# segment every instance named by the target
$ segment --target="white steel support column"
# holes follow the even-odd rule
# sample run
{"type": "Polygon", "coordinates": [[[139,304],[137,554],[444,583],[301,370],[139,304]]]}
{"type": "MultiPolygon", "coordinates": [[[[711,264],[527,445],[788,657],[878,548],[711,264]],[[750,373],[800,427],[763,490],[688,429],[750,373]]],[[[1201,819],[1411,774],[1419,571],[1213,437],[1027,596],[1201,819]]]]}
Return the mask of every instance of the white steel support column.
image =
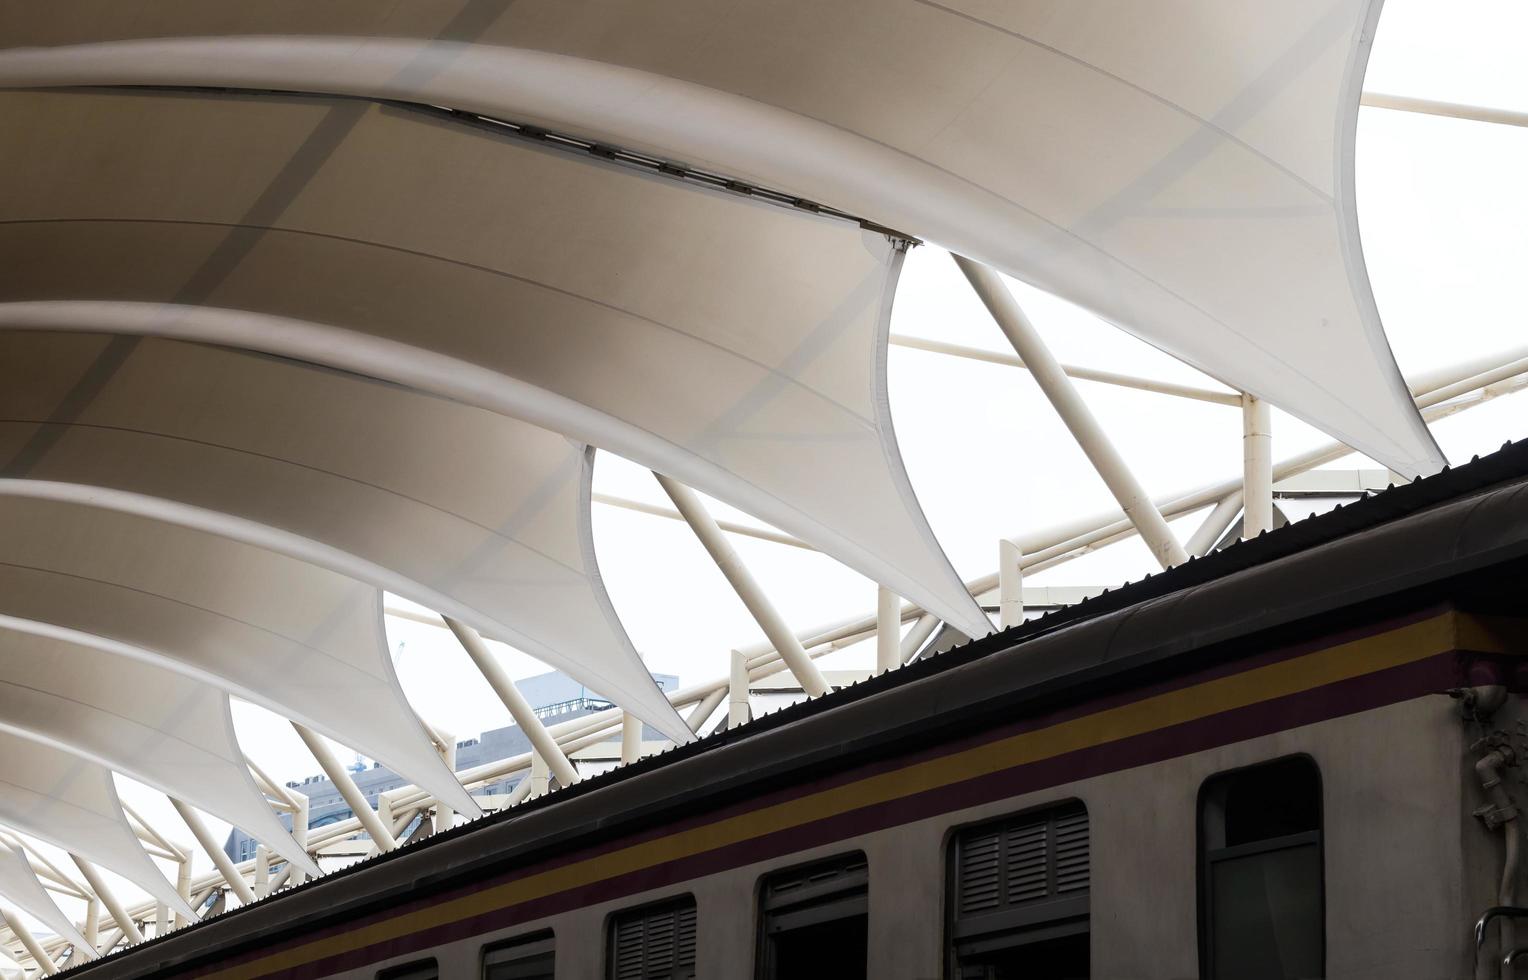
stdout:
{"type": "MultiPolygon", "coordinates": [[[[437,801],[431,819],[431,829],[435,834],[454,826],[455,820],[455,811],[450,805],[443,802],[437,801]]],[[[454,774],[457,768],[457,755],[458,747],[455,737],[451,736],[447,738],[440,751],[443,760],[454,774]]]]}
{"type": "Polygon", "coordinates": [[[526,799],[538,798],[546,795],[549,791],[549,767],[545,758],[540,753],[533,750],[531,757],[530,774],[528,778],[530,789],[526,799]]]}
{"type": "Polygon", "coordinates": [[[728,728],[732,729],[748,723],[752,718],[749,697],[750,683],[747,657],[741,651],[733,650],[730,654],[730,667],[728,691],[728,728]]]}
{"type": "Polygon", "coordinates": [[[1025,618],[1022,585],[1022,552],[1017,544],[1011,540],[1005,538],[999,540],[999,587],[1000,629],[1006,629],[1022,624],[1025,618]]]}
{"type": "Polygon", "coordinates": [[[230,888],[245,905],[255,901],[254,893],[212,834],[200,815],[192,808],[171,796],[170,801],[202,848],[207,854],[230,888]]]}
{"type": "Polygon", "coordinates": [[[691,489],[663,475],[655,473],[657,479],[751,614],[809,696],[817,697],[829,692],[829,685],[802,645],[769,600],[697,496],[691,489]]]}
{"type": "Polygon", "coordinates": [[[257,898],[264,898],[269,894],[270,880],[270,851],[263,845],[257,845],[255,859],[253,892],[257,898]]]}
{"type": "Polygon", "coordinates": [[[953,257],[1034,378],[1163,568],[1184,563],[1188,558],[1162,516],[1108,438],[1065,373],[996,272],[983,265],[960,256],[953,257]]]}
{"type": "Polygon", "coordinates": [[[169,932],[170,914],[169,908],[166,904],[158,903],[155,910],[155,936],[163,936],[169,932]]]}
{"type": "Polygon", "coordinates": [[[1242,396],[1243,420],[1243,539],[1249,539],[1273,528],[1273,506],[1272,502],[1273,470],[1271,438],[1271,411],[1266,401],[1245,393],[1242,396]]]}
{"type": "Polygon", "coordinates": [[[99,952],[99,921],[101,905],[99,898],[93,896],[87,904],[84,926],[82,931],[87,942],[91,947],[91,954],[99,952]]]}
{"type": "Polygon", "coordinates": [[[643,724],[640,719],[628,712],[623,712],[621,732],[622,738],[621,761],[623,765],[630,764],[638,760],[641,754],[643,724]]]}
{"type": "Polygon", "coordinates": [[[1219,499],[1189,540],[1186,549],[1192,557],[1201,557],[1208,553],[1225,533],[1241,508],[1243,501],[1243,492],[1239,489],[1219,499]]]}
{"type": "Polygon", "coordinates": [[[321,768],[335,786],[380,851],[386,852],[396,849],[396,842],[387,828],[366,800],[364,795],[322,737],[296,722],[292,722],[294,728],[307,746],[321,768]]]}
{"type": "MultiPolygon", "coordinates": [[[[192,862],[189,849],[183,849],[181,858],[178,862],[176,888],[178,893],[187,904],[191,905],[192,862]]],[[[177,911],[175,915],[176,928],[183,928],[189,925],[190,920],[181,912],[177,911]]]]}
{"type": "Polygon", "coordinates": [[[119,900],[106,884],[94,866],[87,861],[73,854],[69,855],[91,889],[104,905],[124,935],[133,943],[142,942],[144,937],[138,927],[119,900]]]}
{"type": "Polygon", "coordinates": [[[884,586],[877,586],[877,653],[876,674],[884,673],[901,665],[900,649],[901,633],[901,600],[896,594],[884,586]]]}
{"type": "Polygon", "coordinates": [[[544,726],[532,707],[488,648],[475,629],[449,617],[445,617],[445,621],[512,716],[535,750],[545,760],[561,786],[566,787],[578,781],[577,771],[544,726]]]}
{"type": "MultiPolygon", "coordinates": [[[[295,803],[292,815],[292,836],[306,851],[308,842],[310,813],[310,801],[306,794],[294,790],[291,794],[295,803]]],[[[301,884],[305,879],[305,871],[289,863],[288,867],[288,880],[294,885],[301,884]]]]}
{"type": "Polygon", "coordinates": [[[52,975],[58,972],[57,964],[49,957],[41,945],[20,918],[4,907],[0,907],[0,917],[35,961],[40,972],[44,975],[52,975]]]}

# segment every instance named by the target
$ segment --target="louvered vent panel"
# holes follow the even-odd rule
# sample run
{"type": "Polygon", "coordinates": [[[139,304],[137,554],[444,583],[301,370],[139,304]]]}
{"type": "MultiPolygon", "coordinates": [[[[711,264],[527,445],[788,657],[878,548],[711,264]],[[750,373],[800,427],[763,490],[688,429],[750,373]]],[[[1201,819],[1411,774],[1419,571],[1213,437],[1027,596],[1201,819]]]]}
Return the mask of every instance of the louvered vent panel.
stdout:
{"type": "Polygon", "coordinates": [[[1013,904],[1045,897],[1049,892],[1047,858],[1049,833],[1047,820],[1041,820],[1033,823],[1016,825],[1007,829],[1005,871],[1007,892],[1006,903],[1013,904]]]}
{"type": "Polygon", "coordinates": [[[959,844],[959,915],[968,915],[997,908],[1002,902],[1000,886],[1001,832],[995,830],[968,834],[959,844]]]}
{"type": "Polygon", "coordinates": [[[1057,816],[1055,823],[1055,849],[1056,891],[1061,894],[1089,889],[1090,882],[1090,855],[1088,818],[1084,810],[1057,816]]]}
{"type": "Polygon", "coordinates": [[[1002,824],[974,828],[962,834],[957,846],[958,864],[956,915],[962,919],[1087,892],[1090,882],[1089,825],[1086,810],[1073,804],[1047,812],[1027,815],[1002,824]]]}
{"type": "Polygon", "coordinates": [[[679,976],[685,976],[695,968],[697,940],[697,910],[693,905],[679,911],[676,933],[675,973],[679,976]]]}
{"type": "Polygon", "coordinates": [[[693,975],[697,936],[697,913],[692,900],[680,905],[672,905],[636,911],[616,921],[613,937],[613,976],[618,980],[665,980],[693,975]]]}

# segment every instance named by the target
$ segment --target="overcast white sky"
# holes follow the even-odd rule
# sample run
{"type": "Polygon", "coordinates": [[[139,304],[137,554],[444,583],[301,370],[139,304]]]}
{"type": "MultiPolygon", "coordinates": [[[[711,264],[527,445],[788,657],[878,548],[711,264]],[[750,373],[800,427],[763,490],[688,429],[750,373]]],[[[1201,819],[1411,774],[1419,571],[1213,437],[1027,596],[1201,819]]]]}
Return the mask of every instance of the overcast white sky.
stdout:
{"type": "MultiPolygon", "coordinates": [[[[1359,118],[1357,181],[1364,251],[1377,300],[1397,359],[1408,374],[1495,352],[1528,347],[1521,283],[1528,266],[1528,130],[1366,108],[1359,118]]],[[[963,578],[991,572],[999,539],[1114,507],[1112,499],[1024,371],[893,347],[890,357],[892,406],[903,457],[930,522],[963,578]]],[[[606,585],[628,631],[654,671],[678,674],[686,684],[726,674],[728,649],[763,638],[686,526],[595,504],[596,547],[606,585]]],[[[1528,111],[1528,5],[1518,0],[1388,0],[1370,64],[1367,90],[1528,111]]],[[[1080,390],[1153,495],[1193,487],[1240,473],[1240,416],[1234,409],[1084,383],[1080,390]]],[[[508,723],[508,715],[447,633],[394,618],[388,629],[405,690],[423,716],[461,738],[508,723]]],[[[734,544],[791,623],[803,627],[874,609],[874,584],[829,559],[788,547],[735,537],[734,544]]],[[[1006,352],[1005,342],[945,253],[926,245],[908,256],[893,318],[893,331],[1006,352]]],[[[1061,360],[1215,387],[1216,383],[1069,305],[1015,283],[1013,288],[1061,360]]],[[[1528,435],[1528,396],[1518,394],[1440,422],[1433,432],[1455,463],[1528,435]]],[[[300,778],[318,770],[286,724],[258,708],[236,703],[236,720],[245,753],[278,779],[300,778]]],[[[1133,540],[1030,578],[1028,584],[1116,585],[1154,568],[1143,546],[1133,540]]],[[[596,467],[596,491],[667,504],[650,473],[604,453],[596,467]]],[[[123,780],[124,797],[179,839],[188,836],[162,796],[123,780]]],[[[1327,437],[1275,411],[1274,458],[1290,456],[1327,437]]],[[[823,666],[867,667],[874,654],[865,645],[833,655],[823,666]]],[[[500,647],[516,677],[542,672],[539,663],[500,647]]],[[[717,516],[751,519],[713,502],[717,516]]],[[[1376,465],[1353,455],[1336,466],[1376,465]]],[[[1199,514],[1176,526],[1186,539],[1199,514]]],[[[122,894],[137,891],[118,879],[122,894]]]]}

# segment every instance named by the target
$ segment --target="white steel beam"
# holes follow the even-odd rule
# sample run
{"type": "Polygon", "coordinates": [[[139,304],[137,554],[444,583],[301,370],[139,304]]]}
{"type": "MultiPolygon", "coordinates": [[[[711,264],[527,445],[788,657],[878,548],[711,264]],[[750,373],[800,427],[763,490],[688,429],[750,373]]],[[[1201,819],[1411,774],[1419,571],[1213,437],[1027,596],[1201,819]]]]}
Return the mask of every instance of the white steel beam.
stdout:
{"type": "Polygon", "coordinates": [[[1375,92],[1364,92],[1360,104],[1370,107],[1441,116],[1464,120],[1522,127],[1528,127],[1528,113],[1506,109],[1432,100],[1375,92]]]}
{"type": "Polygon", "coordinates": [[[350,774],[335,756],[327,743],[321,736],[297,722],[292,722],[293,728],[304,742],[322,770],[335,786],[380,851],[393,851],[396,847],[396,841],[368,802],[350,774]]]}
{"type": "Polygon", "coordinates": [[[815,697],[828,693],[828,684],[799,641],[750,573],[694,491],[666,476],[655,473],[657,479],[770,641],[775,647],[808,695],[815,697]]]}
{"type": "Polygon", "coordinates": [[[578,781],[577,771],[547,731],[541,720],[478,633],[470,627],[450,617],[446,617],[446,622],[536,751],[546,762],[562,787],[567,787],[578,781]]]}
{"type": "Polygon", "coordinates": [[[550,788],[549,769],[546,758],[533,750],[531,757],[530,774],[526,780],[530,787],[526,799],[532,799],[546,796],[550,788]]]}
{"type": "Polygon", "coordinates": [[[901,661],[905,664],[922,648],[939,624],[938,618],[932,614],[923,613],[915,622],[903,639],[900,650],[901,661]]]}
{"type": "Polygon", "coordinates": [[[93,865],[71,852],[70,857],[85,879],[90,888],[105,906],[120,930],[133,943],[142,942],[144,937],[136,924],[118,898],[107,885],[93,865]]]}
{"type": "Polygon", "coordinates": [[[255,896],[253,891],[214,837],[198,812],[178,799],[171,797],[170,801],[202,848],[207,854],[230,889],[246,904],[254,902],[255,896]]]}
{"type": "MultiPolygon", "coordinates": [[[[1063,363],[1059,365],[1067,376],[1073,379],[1100,383],[1234,407],[1241,405],[1239,397],[1234,393],[1151,379],[1063,363]]],[[[897,346],[1027,370],[1028,366],[1019,356],[940,341],[903,335],[891,335],[890,343],[897,346]]]]}
{"type": "Polygon", "coordinates": [[[1273,470],[1270,408],[1266,401],[1245,393],[1242,396],[1243,435],[1243,538],[1249,539],[1273,528],[1273,470]]]}
{"type": "Polygon", "coordinates": [[[1102,429],[999,275],[987,266],[955,254],[955,260],[1040,387],[1163,568],[1187,562],[1187,556],[1161,514],[1102,429]]]}

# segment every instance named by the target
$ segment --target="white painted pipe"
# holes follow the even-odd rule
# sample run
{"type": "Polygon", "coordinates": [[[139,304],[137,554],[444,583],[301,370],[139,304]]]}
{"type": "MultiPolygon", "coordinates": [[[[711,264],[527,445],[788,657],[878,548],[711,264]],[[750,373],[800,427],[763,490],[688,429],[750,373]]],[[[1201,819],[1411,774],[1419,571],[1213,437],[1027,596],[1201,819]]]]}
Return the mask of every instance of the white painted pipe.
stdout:
{"type": "Polygon", "coordinates": [[[0,907],[0,917],[32,957],[41,973],[45,975],[52,975],[58,972],[57,964],[49,957],[42,946],[20,918],[7,908],[0,907]]]}
{"type": "Polygon", "coordinates": [[[537,798],[547,795],[550,785],[548,764],[546,759],[537,752],[532,751],[529,780],[530,788],[527,799],[537,798]]]}
{"type": "Polygon", "coordinates": [[[773,606],[695,493],[689,488],[665,476],[655,473],[657,479],[761,628],[807,693],[815,698],[829,692],[829,685],[783,618],[773,606]]]}
{"type": "Polygon", "coordinates": [[[202,848],[206,853],[231,890],[239,897],[242,903],[247,904],[255,901],[254,893],[242,875],[235,868],[232,862],[216,840],[198,812],[172,796],[170,801],[202,848]]]}
{"type": "Polygon", "coordinates": [[[1499,108],[1447,102],[1375,92],[1364,92],[1361,101],[1363,106],[1454,118],[1464,120],[1522,127],[1528,127],[1528,113],[1499,108]]]}
{"type": "Polygon", "coordinates": [[[270,884],[270,851],[263,845],[257,845],[256,849],[253,892],[257,898],[264,898],[269,894],[270,884]]]}
{"type": "Polygon", "coordinates": [[[877,586],[877,651],[876,674],[884,673],[901,665],[900,647],[901,637],[901,600],[893,591],[883,586],[877,586]]]}
{"type": "Polygon", "coordinates": [[[446,616],[446,622],[504,705],[536,751],[547,763],[563,788],[578,782],[577,772],[518,688],[475,630],[455,619],[446,616]]]}
{"type": "Polygon", "coordinates": [[[1000,629],[1006,629],[1022,624],[1025,618],[1022,584],[1022,553],[1016,543],[1006,538],[998,540],[1000,629]]]}
{"type": "MultiPolygon", "coordinates": [[[[310,799],[306,794],[293,790],[292,795],[294,803],[292,831],[293,837],[306,851],[309,837],[310,799]]],[[[302,884],[306,877],[305,870],[288,863],[289,879],[293,885],[302,884]]]]}
{"type": "Polygon", "coordinates": [[[621,760],[623,765],[632,763],[640,759],[642,740],[642,723],[640,719],[628,712],[623,712],[621,720],[622,747],[621,752],[621,760]]]}
{"type": "Polygon", "coordinates": [[[1186,549],[1193,557],[1201,557],[1208,553],[1226,532],[1242,505],[1242,491],[1239,489],[1221,498],[1214,506],[1187,543],[1186,549]]]}
{"type": "MultiPolygon", "coordinates": [[[[781,532],[718,519],[717,524],[724,531],[814,552],[819,549],[796,537],[781,532]]],[[[683,516],[676,510],[625,498],[599,493],[592,493],[591,498],[594,502],[677,521],[684,521],[683,516]]]]}
{"type": "Polygon", "coordinates": [[[749,695],[750,684],[747,659],[740,651],[734,650],[730,652],[730,668],[728,692],[728,728],[732,729],[747,724],[751,719],[749,695]]]}
{"type": "Polygon", "coordinates": [[[396,847],[396,841],[345,768],[335,756],[327,743],[321,736],[297,722],[292,722],[293,727],[304,742],[320,767],[329,778],[351,809],[354,815],[381,852],[393,851],[396,847]]]}
{"type": "Polygon", "coordinates": [[[85,879],[90,888],[100,900],[126,937],[133,943],[142,942],[144,937],[136,924],[118,898],[107,885],[94,866],[87,861],[71,853],[70,857],[85,879]]]}
{"type": "Polygon", "coordinates": [[[996,272],[982,264],[957,255],[953,257],[1011,344],[1139,533],[1163,568],[1187,562],[1187,556],[1163,517],[1100,426],[1066,374],[996,272]]]}
{"type": "Polygon", "coordinates": [[[919,617],[903,639],[900,651],[901,660],[905,665],[922,648],[939,624],[938,618],[932,614],[925,613],[919,617]]]}
{"type": "Polygon", "coordinates": [[[1262,399],[1243,393],[1242,397],[1243,425],[1243,539],[1251,539],[1263,532],[1273,530],[1273,468],[1270,406],[1262,399]]]}

